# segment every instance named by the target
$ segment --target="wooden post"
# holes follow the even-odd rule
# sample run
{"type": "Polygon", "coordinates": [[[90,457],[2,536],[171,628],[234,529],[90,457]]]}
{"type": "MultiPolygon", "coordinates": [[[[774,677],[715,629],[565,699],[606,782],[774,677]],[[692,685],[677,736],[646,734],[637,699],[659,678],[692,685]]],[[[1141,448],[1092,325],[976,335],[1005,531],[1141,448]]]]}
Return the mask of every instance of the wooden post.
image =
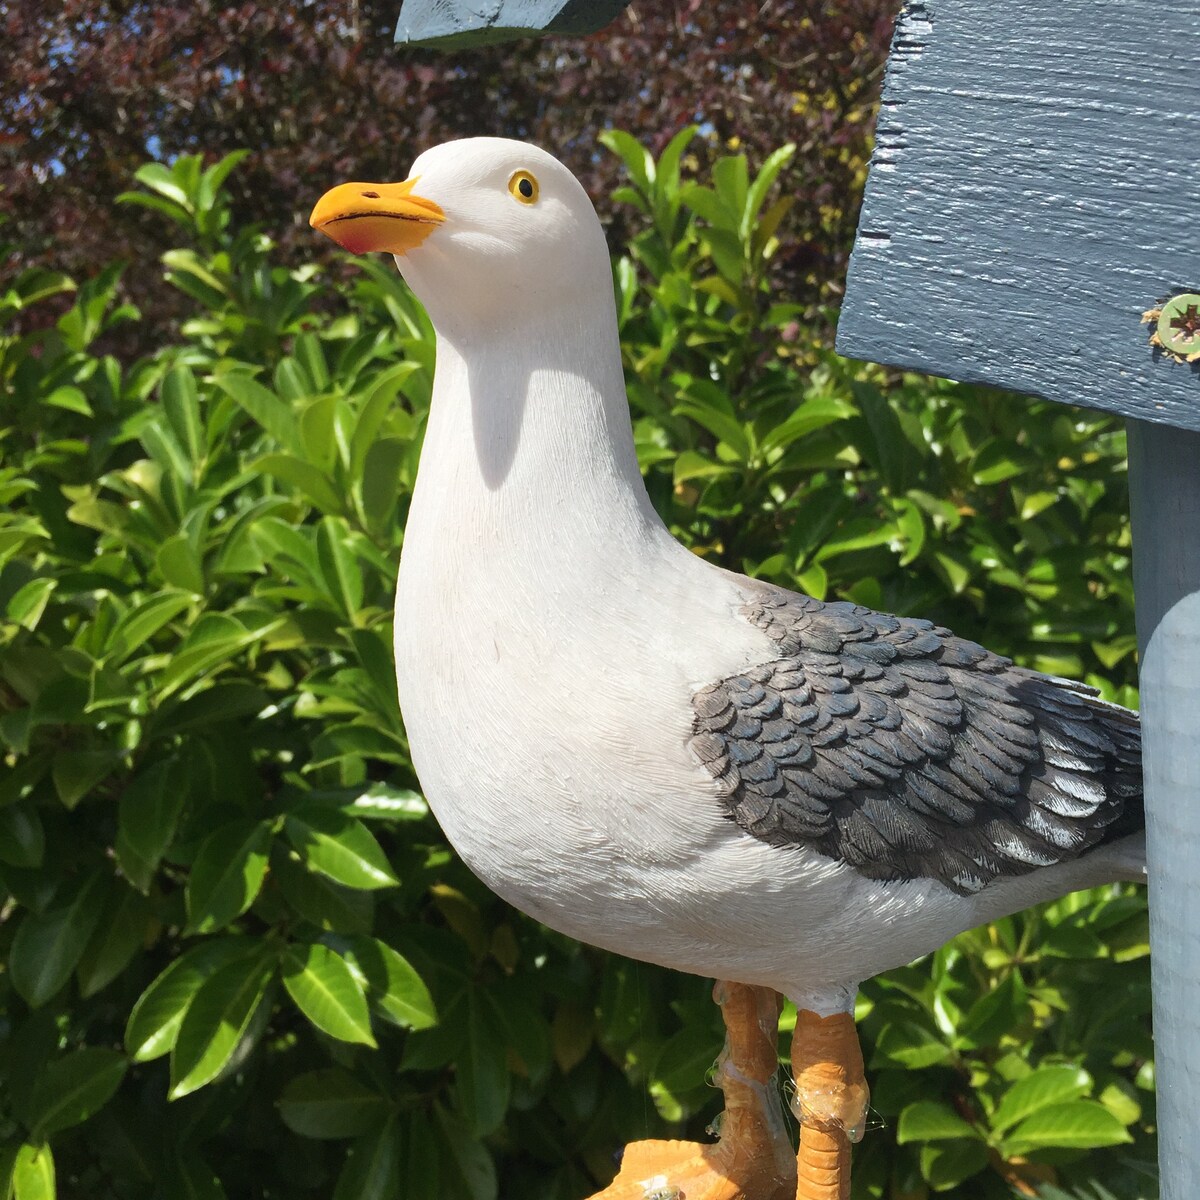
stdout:
{"type": "Polygon", "coordinates": [[[1140,663],[1150,885],[1158,1128],[1164,1200],[1190,1200],[1200,1194],[1200,1142],[1195,1133],[1200,1107],[1200,893],[1200,613],[1200,434],[1132,420],[1129,424],[1129,465],[1134,538],[1134,568],[1140,663]]]}
{"type": "Polygon", "coordinates": [[[910,0],[898,20],[838,341],[842,353],[1114,412],[1128,417],[1147,811],[1162,1200],[1191,1200],[1200,1193],[1200,1140],[1194,1132],[1200,1107],[1200,360],[1186,361],[1200,346],[1189,311],[1200,290],[1200,158],[1200,0],[995,0],[910,0]],[[1161,329],[1175,345],[1149,340],[1159,323],[1143,324],[1143,314],[1173,300],[1161,329]]]}

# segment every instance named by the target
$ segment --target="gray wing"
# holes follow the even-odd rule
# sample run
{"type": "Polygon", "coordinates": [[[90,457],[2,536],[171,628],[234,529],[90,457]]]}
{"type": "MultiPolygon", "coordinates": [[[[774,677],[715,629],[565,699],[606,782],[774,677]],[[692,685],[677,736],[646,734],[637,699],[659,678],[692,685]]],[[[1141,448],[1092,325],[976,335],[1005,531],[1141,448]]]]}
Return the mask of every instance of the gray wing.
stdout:
{"type": "Polygon", "coordinates": [[[886,616],[848,603],[829,603],[760,584],[761,592],[741,611],[780,647],[777,659],[696,691],[692,748],[716,781],[731,818],[746,832],[777,846],[805,844],[876,879],[935,879],[966,895],[997,879],[1076,858],[1090,848],[1143,827],[1138,715],[1098,700],[1092,688],[1025,670],[927,621],[886,616]]]}

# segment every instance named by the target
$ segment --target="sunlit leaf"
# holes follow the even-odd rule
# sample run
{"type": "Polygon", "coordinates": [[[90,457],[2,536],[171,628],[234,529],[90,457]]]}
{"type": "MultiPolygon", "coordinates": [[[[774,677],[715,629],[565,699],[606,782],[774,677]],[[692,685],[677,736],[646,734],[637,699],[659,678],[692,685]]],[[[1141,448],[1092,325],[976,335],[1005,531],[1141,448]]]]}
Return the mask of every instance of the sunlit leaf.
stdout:
{"type": "Polygon", "coordinates": [[[398,881],[377,841],[362,823],[338,810],[311,805],[288,815],[284,828],[285,835],[308,867],[348,887],[370,889],[394,886],[398,881]]]}
{"type": "Polygon", "coordinates": [[[275,968],[273,958],[261,954],[231,962],[219,968],[201,984],[188,1005],[171,1054],[171,1083],[169,1095],[173,1100],[186,1095],[215,1079],[230,1060],[262,999],[275,968]]]}
{"type": "Polygon", "coordinates": [[[290,946],[283,957],[282,982],[297,1006],[318,1029],[340,1040],[374,1046],[366,997],[355,976],[340,955],[321,943],[290,946]]]}

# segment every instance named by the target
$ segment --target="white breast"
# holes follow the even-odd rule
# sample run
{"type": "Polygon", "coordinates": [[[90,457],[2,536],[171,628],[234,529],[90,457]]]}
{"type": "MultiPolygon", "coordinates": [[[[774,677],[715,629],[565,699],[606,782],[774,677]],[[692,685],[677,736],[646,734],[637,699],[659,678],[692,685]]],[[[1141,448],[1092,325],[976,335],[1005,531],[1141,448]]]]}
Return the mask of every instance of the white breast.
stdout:
{"type": "Polygon", "coordinates": [[[689,750],[694,690],[775,656],[776,646],[741,616],[740,578],[711,566],[678,545],[653,512],[637,469],[609,298],[600,296],[593,319],[605,336],[581,341],[577,317],[541,357],[553,365],[529,369],[502,338],[472,348],[469,361],[441,338],[434,402],[405,538],[396,607],[396,660],[402,710],[421,786],[450,841],[469,866],[503,898],[564,933],[610,949],[695,973],[772,986],[793,996],[825,985],[850,984],[934,949],[963,928],[1070,889],[1054,868],[963,899],[935,882],[877,883],[804,847],[776,848],[742,831],[726,816],[714,784],[689,750]]]}

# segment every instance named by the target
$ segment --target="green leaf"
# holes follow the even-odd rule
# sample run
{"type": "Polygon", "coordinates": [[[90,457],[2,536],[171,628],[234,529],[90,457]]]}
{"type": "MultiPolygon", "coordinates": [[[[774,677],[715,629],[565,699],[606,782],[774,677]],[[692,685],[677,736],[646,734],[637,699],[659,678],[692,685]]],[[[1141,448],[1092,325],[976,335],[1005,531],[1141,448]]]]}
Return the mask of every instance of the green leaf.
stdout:
{"type": "Polygon", "coordinates": [[[372,783],[363,791],[353,798],[347,810],[351,815],[366,820],[385,820],[389,821],[423,819],[429,815],[428,803],[420,793],[409,789],[396,788],[384,783],[372,783]]]}
{"type": "Polygon", "coordinates": [[[301,856],[308,868],[348,887],[364,889],[373,889],[394,886],[399,882],[377,841],[362,823],[337,810],[310,805],[287,816],[284,828],[286,838],[301,856]]]}
{"type": "Polygon", "coordinates": [[[240,652],[260,641],[284,619],[281,617],[264,625],[248,628],[225,614],[210,612],[201,617],[192,627],[182,645],[172,657],[168,666],[155,681],[159,700],[164,699],[195,679],[235,658],[240,652]]]}
{"type": "Polygon", "coordinates": [[[325,473],[331,473],[338,458],[338,448],[334,422],[338,419],[339,410],[346,407],[345,402],[339,396],[325,395],[312,400],[301,412],[299,426],[304,458],[325,473]]]}
{"type": "Polygon", "coordinates": [[[323,944],[314,943],[303,946],[293,945],[288,947],[283,959],[282,976],[285,987],[298,1007],[316,1027],[338,1040],[375,1046],[365,994],[354,974],[339,955],[323,944]]]}
{"type": "Polygon", "coordinates": [[[821,397],[806,400],[780,424],[769,430],[762,439],[762,450],[764,454],[784,449],[805,436],[829,425],[845,420],[854,414],[854,407],[841,398],[821,397]]]}
{"type": "Polygon", "coordinates": [[[147,893],[163,854],[173,841],[180,815],[188,794],[187,783],[178,759],[172,758],[151,765],[135,776],[122,793],[118,808],[118,824],[115,850],[122,872],[141,893],[147,893]]]}
{"type": "Polygon", "coordinates": [[[44,577],[31,580],[16,591],[9,600],[7,610],[8,619],[28,630],[32,630],[36,628],[58,583],[54,578],[44,577]]]}
{"type": "Polygon", "coordinates": [[[217,162],[203,172],[197,192],[197,205],[202,212],[212,209],[227,178],[250,153],[249,149],[237,149],[226,154],[217,162]]]}
{"type": "Polygon", "coordinates": [[[380,1013],[394,1024],[413,1029],[425,1029],[437,1023],[438,1017],[431,995],[419,974],[401,954],[379,939],[360,936],[352,939],[346,958],[351,969],[357,971],[370,1001],[380,1013]]]}
{"type": "Polygon", "coordinates": [[[287,454],[267,454],[252,464],[252,469],[268,474],[280,482],[296,489],[316,507],[326,513],[338,514],[345,508],[344,500],[338,493],[329,477],[308,461],[287,454]]]}
{"type": "Polygon", "coordinates": [[[643,193],[648,193],[651,189],[651,177],[655,168],[653,160],[648,152],[637,139],[627,132],[617,129],[607,129],[598,134],[598,140],[608,149],[620,158],[627,171],[643,193]]]}
{"type": "Polygon", "coordinates": [[[88,1047],[74,1052],[46,1066],[35,1083],[28,1107],[26,1119],[34,1139],[41,1141],[62,1130],[83,1122],[104,1106],[120,1086],[128,1067],[126,1058],[115,1051],[97,1047],[88,1047]]]}
{"type": "Polygon", "coordinates": [[[172,1200],[226,1200],[225,1189],[209,1164],[195,1150],[181,1149],[167,1155],[166,1178],[162,1183],[163,1193],[172,1200]]]}
{"type": "Polygon", "coordinates": [[[176,617],[195,603],[194,597],[186,592],[162,591],[131,607],[120,619],[108,639],[105,652],[105,661],[111,665],[119,665],[176,617]]]}
{"type": "Polygon", "coordinates": [[[1027,471],[1032,463],[1031,455],[1016,445],[997,439],[985,444],[976,455],[971,467],[974,483],[990,487],[1027,471]]]}
{"type": "Polygon", "coordinates": [[[885,544],[891,541],[894,535],[891,529],[874,519],[857,518],[846,522],[823,543],[816,556],[818,561],[825,562],[836,556],[885,544]]]}
{"type": "Polygon", "coordinates": [[[162,470],[169,487],[189,487],[194,477],[195,472],[184,451],[178,443],[165,418],[161,417],[145,424],[139,431],[139,438],[151,457],[162,470]]]}
{"type": "Polygon", "coordinates": [[[176,1100],[214,1080],[228,1064],[264,995],[275,968],[274,956],[260,952],[257,956],[234,961],[216,970],[197,990],[185,1012],[171,1056],[170,1086],[169,1097],[176,1100]]]}
{"type": "Polygon", "coordinates": [[[712,189],[700,184],[691,184],[684,187],[681,194],[683,203],[692,211],[705,220],[711,228],[708,232],[724,231],[728,233],[734,233],[740,225],[740,209],[736,210],[712,189]]]}
{"type": "Polygon", "coordinates": [[[192,207],[190,199],[170,169],[162,163],[152,162],[139,167],[133,177],[145,186],[165,197],[183,209],[190,212],[192,207]]]}
{"type": "Polygon", "coordinates": [[[284,449],[298,454],[302,452],[297,426],[290,408],[269,390],[248,375],[240,374],[225,374],[215,378],[214,383],[247,412],[284,449]]]}
{"type": "Polygon", "coordinates": [[[121,757],[116,748],[103,748],[61,751],[55,754],[51,769],[51,776],[60,801],[67,809],[72,810],[93,788],[110,774],[121,757]]]}
{"type": "Polygon", "coordinates": [[[1020,1024],[1028,1009],[1028,995],[1019,972],[1013,970],[997,985],[983,995],[970,1007],[956,1030],[955,1045],[961,1047],[975,1047],[994,1044],[1007,1032],[1020,1024]]]}
{"type": "Polygon", "coordinates": [[[958,557],[952,554],[940,551],[936,551],[933,556],[934,560],[944,577],[954,595],[961,594],[971,580],[971,569],[958,557]]]}
{"type": "Polygon", "coordinates": [[[920,1164],[921,1174],[935,1192],[946,1191],[957,1186],[986,1167],[987,1163],[987,1146],[984,1142],[962,1140],[923,1145],[920,1152],[920,1164]]]}
{"type": "Polygon", "coordinates": [[[161,257],[162,263],[168,268],[167,277],[174,285],[205,307],[218,310],[224,306],[230,297],[230,288],[227,280],[212,272],[195,250],[179,248],[167,251],[161,257]]]}
{"type": "Polygon", "coordinates": [[[9,973],[14,987],[31,1008],[37,1008],[51,999],[65,984],[74,970],[100,917],[105,878],[99,870],[77,886],[71,899],[53,906],[41,913],[26,913],[16,933],[9,957],[9,973]]]}
{"type": "Polygon", "coordinates": [[[459,1109],[473,1133],[482,1137],[496,1130],[503,1120],[510,1102],[511,1080],[507,1062],[507,1048],[502,1031],[494,1021],[483,996],[473,991],[468,997],[467,1012],[467,1051],[457,1062],[456,1089],[459,1109]]]}
{"type": "Polygon", "coordinates": [[[347,545],[349,529],[344,521],[327,516],[319,522],[317,530],[317,548],[318,560],[327,591],[337,608],[350,623],[354,623],[363,602],[361,567],[358,560],[347,545]]]}
{"type": "Polygon", "coordinates": [[[696,479],[709,479],[726,477],[734,473],[731,467],[717,463],[692,450],[683,450],[675,460],[674,473],[674,483],[678,484],[696,479]]]}
{"type": "Polygon", "coordinates": [[[374,629],[355,629],[348,631],[348,636],[353,645],[360,664],[370,680],[378,703],[375,709],[376,714],[394,721],[399,713],[397,688],[390,637],[385,638],[381,632],[374,629]]]}
{"type": "Polygon", "coordinates": [[[729,208],[740,217],[746,209],[749,187],[748,163],[745,155],[734,155],[721,158],[713,165],[712,176],[717,193],[729,208]]]}
{"type": "Polygon", "coordinates": [[[685,416],[697,422],[730,448],[739,460],[744,461],[750,454],[750,445],[746,432],[741,423],[730,413],[721,409],[697,386],[689,389],[689,396],[699,392],[695,399],[690,398],[678,404],[673,411],[678,415],[685,416]]]}
{"type": "Polygon", "coordinates": [[[897,1021],[884,1026],[876,1040],[874,1066],[895,1064],[916,1070],[950,1061],[953,1057],[953,1051],[924,1026],[910,1021],[897,1021]]]}
{"type": "Polygon", "coordinates": [[[11,1143],[7,1145],[0,1145],[0,1200],[11,1200],[13,1183],[13,1174],[20,1149],[20,1144],[11,1143]]]}
{"type": "MultiPolygon", "coordinates": [[[[314,385],[301,363],[291,357],[285,357],[278,362],[275,368],[273,382],[274,389],[285,401],[294,404],[313,395],[314,385]]],[[[302,416],[301,430],[307,450],[311,448],[313,437],[318,431],[314,428],[304,429],[305,423],[302,416]]],[[[327,437],[332,433],[326,422],[326,414],[322,414],[317,418],[312,419],[314,424],[318,423],[326,427],[322,430],[327,437]]],[[[322,466],[332,466],[332,458],[322,466]]],[[[325,397],[327,401],[335,397],[325,397]]]]}
{"type": "Polygon", "coordinates": [[[452,1151],[445,1145],[440,1129],[436,1130],[427,1112],[414,1109],[409,1115],[406,1137],[405,1152],[401,1161],[400,1194],[406,1200],[446,1200],[450,1196],[458,1197],[462,1194],[450,1190],[442,1184],[443,1161],[450,1158],[452,1151]]]}
{"type": "Polygon", "coordinates": [[[997,1132],[1002,1132],[1040,1109],[1059,1105],[1086,1095],[1091,1086],[1091,1076],[1079,1066],[1044,1066],[1014,1083],[1004,1094],[991,1117],[991,1127],[997,1132]]]}
{"type": "Polygon", "coordinates": [[[1004,1152],[1009,1157],[1025,1154],[1041,1148],[1056,1147],[1079,1149],[1090,1149],[1127,1143],[1133,1140],[1121,1120],[1103,1105],[1093,1100],[1078,1099],[1065,1103],[1040,1108],[1022,1121],[1005,1139],[1004,1152]]]}
{"type": "Polygon", "coordinates": [[[498,1186],[495,1167],[487,1148],[459,1121],[440,1105],[434,1105],[434,1119],[446,1147],[446,1153],[438,1156],[447,1182],[455,1181],[459,1186],[458,1191],[472,1200],[497,1200],[498,1186]]]}
{"type": "Polygon", "coordinates": [[[1135,1088],[1125,1080],[1119,1078],[1105,1087],[1099,1096],[1099,1100],[1123,1125],[1131,1126],[1141,1118],[1143,1107],[1137,1097],[1135,1088]]]}
{"type": "Polygon", "coordinates": [[[370,725],[352,723],[329,726],[314,741],[312,748],[312,759],[306,769],[310,770],[350,757],[375,758],[389,762],[408,763],[408,758],[402,742],[394,735],[370,725]]]}
{"type": "Polygon", "coordinates": [[[1091,959],[1107,957],[1109,950],[1104,941],[1089,929],[1073,922],[1064,922],[1048,929],[1038,948],[1041,953],[1048,956],[1075,959],[1091,959]]]}
{"type": "Polygon", "coordinates": [[[363,514],[368,524],[378,529],[394,510],[399,491],[400,472],[411,450],[409,441],[397,438],[385,438],[372,444],[366,454],[360,486],[360,492],[363,514]]]}
{"type": "Polygon", "coordinates": [[[265,876],[270,828],[266,823],[238,819],[214,831],[201,844],[191,868],[186,889],[188,932],[211,932],[222,927],[245,911],[257,896],[265,876]]]}
{"type": "Polygon", "coordinates": [[[121,973],[145,940],[150,914],[148,903],[136,892],[115,880],[100,921],[78,964],[76,975],[81,996],[88,997],[101,990],[121,973]]]}
{"type": "Polygon", "coordinates": [[[320,1139],[337,1139],[362,1136],[375,1128],[386,1116],[389,1105],[385,1097],[361,1083],[341,1067],[334,1067],[309,1072],[295,1077],[285,1087],[278,1104],[283,1122],[294,1132],[302,1136],[320,1139]]]}
{"type": "Polygon", "coordinates": [[[187,367],[178,364],[165,376],[160,391],[160,398],[177,443],[183,448],[192,464],[202,463],[206,453],[206,442],[200,412],[195,377],[187,367]]]}
{"type": "Polygon", "coordinates": [[[310,332],[301,332],[294,338],[294,353],[297,359],[301,363],[317,390],[324,390],[330,383],[327,365],[320,339],[310,332]]]}
{"type": "Polygon", "coordinates": [[[161,575],[168,585],[182,590],[186,593],[203,594],[206,587],[201,559],[188,535],[181,533],[168,538],[161,546],[156,554],[156,564],[161,575]]]}
{"type": "Polygon", "coordinates": [[[248,958],[255,944],[245,937],[223,937],[204,941],[192,947],[166,967],[144,991],[131,1011],[125,1033],[125,1049],[135,1062],[150,1061],[167,1053],[174,1047],[187,1009],[204,982],[220,968],[238,959],[248,958]]]}
{"type": "Polygon", "coordinates": [[[48,1144],[36,1145],[24,1142],[17,1152],[12,1174],[13,1195],[15,1200],[56,1200],[55,1164],[51,1148],[48,1144]]]}
{"type": "Polygon", "coordinates": [[[0,861],[22,868],[36,868],[41,866],[45,847],[45,834],[41,819],[35,806],[30,802],[24,801],[0,808],[0,861]]]}
{"type": "Polygon", "coordinates": [[[938,1101],[918,1101],[905,1107],[899,1118],[896,1138],[898,1145],[916,1141],[927,1142],[964,1138],[981,1138],[980,1133],[945,1103],[938,1101]]]}
{"type": "Polygon", "coordinates": [[[160,213],[179,224],[185,225],[189,224],[186,211],[177,204],[160,196],[136,192],[126,191],[120,193],[115,197],[118,203],[127,204],[150,209],[160,213]]]}
{"type": "Polygon", "coordinates": [[[271,703],[270,697],[263,689],[243,680],[234,679],[227,682],[214,684],[190,695],[188,699],[160,710],[157,720],[153,726],[153,735],[160,738],[213,725],[242,722],[244,718],[256,716],[271,703]]]}
{"type": "Polygon", "coordinates": [[[515,975],[500,982],[497,988],[488,990],[487,998],[504,1033],[510,1061],[515,1058],[518,1072],[535,1087],[548,1077],[554,1058],[548,1023],[537,1006],[529,1000],[525,989],[516,987],[519,976],[515,975]]]}
{"type": "Polygon", "coordinates": [[[795,154],[796,144],[787,143],[774,151],[766,158],[748,192],[744,208],[743,237],[750,232],[752,223],[760,211],[772,187],[780,173],[795,154]]]}
{"type": "Polygon", "coordinates": [[[369,393],[359,412],[351,442],[350,477],[355,480],[361,479],[365,470],[365,462],[373,445],[378,444],[380,431],[393,407],[397,392],[408,377],[421,369],[419,363],[407,361],[392,365],[375,378],[370,388],[369,393]]]}
{"type": "Polygon", "coordinates": [[[72,385],[65,385],[54,389],[43,401],[47,405],[78,413],[84,416],[90,417],[94,415],[93,411],[85,395],[79,388],[72,385]]]}
{"type": "Polygon", "coordinates": [[[393,1200],[396,1196],[396,1180],[401,1153],[399,1121],[397,1115],[391,1115],[376,1130],[361,1137],[351,1146],[333,1193],[333,1200],[393,1200]]]}
{"type": "Polygon", "coordinates": [[[344,887],[325,877],[306,870],[294,853],[278,844],[273,849],[271,860],[271,877],[287,904],[301,917],[322,930],[346,934],[366,933],[370,931],[374,912],[374,893],[344,887]]]}
{"type": "Polygon", "coordinates": [[[706,1075],[719,1053],[719,1042],[710,1028],[698,1023],[687,1026],[663,1042],[651,1067],[649,1075],[649,1090],[656,1107],[665,1120],[672,1121],[683,1119],[689,1112],[688,1096],[704,1086],[706,1075]]]}

